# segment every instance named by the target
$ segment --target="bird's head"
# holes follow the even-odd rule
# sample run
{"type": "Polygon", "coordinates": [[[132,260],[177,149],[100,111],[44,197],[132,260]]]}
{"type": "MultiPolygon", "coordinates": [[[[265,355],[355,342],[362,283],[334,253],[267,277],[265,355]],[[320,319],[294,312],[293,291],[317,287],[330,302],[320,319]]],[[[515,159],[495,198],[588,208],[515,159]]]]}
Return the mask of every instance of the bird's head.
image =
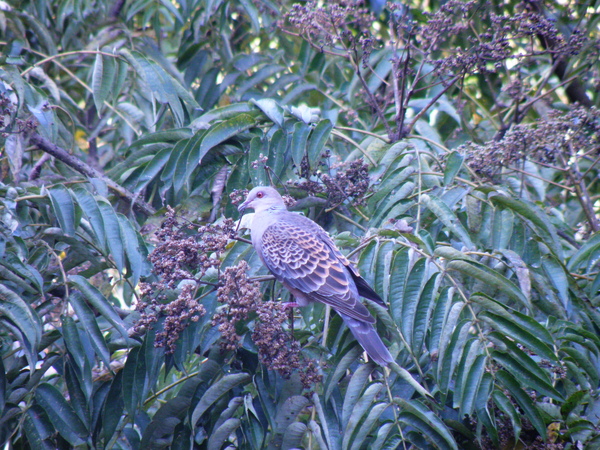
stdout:
{"type": "Polygon", "coordinates": [[[285,204],[282,197],[274,188],[270,187],[259,186],[252,189],[249,193],[246,199],[237,209],[241,212],[248,208],[252,208],[257,214],[267,209],[275,207],[277,208],[286,209],[285,204]]]}

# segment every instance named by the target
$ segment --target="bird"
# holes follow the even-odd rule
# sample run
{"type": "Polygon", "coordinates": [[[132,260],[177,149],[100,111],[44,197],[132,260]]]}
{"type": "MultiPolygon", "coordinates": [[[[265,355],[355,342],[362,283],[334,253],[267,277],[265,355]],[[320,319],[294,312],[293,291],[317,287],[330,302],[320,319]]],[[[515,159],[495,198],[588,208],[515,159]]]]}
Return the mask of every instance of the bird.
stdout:
{"type": "Polygon", "coordinates": [[[339,314],[354,336],[372,360],[381,366],[387,366],[394,361],[388,349],[381,339],[374,327],[375,319],[360,300],[361,296],[371,300],[385,307],[383,300],[360,275],[356,267],[342,254],[326,231],[312,220],[302,215],[288,211],[281,194],[274,188],[267,186],[259,186],[253,188],[238,209],[242,213],[250,207],[255,213],[250,226],[252,245],[262,261],[269,270],[293,295],[295,301],[287,304],[292,307],[298,306],[302,307],[316,301],[328,305],[339,314]]]}

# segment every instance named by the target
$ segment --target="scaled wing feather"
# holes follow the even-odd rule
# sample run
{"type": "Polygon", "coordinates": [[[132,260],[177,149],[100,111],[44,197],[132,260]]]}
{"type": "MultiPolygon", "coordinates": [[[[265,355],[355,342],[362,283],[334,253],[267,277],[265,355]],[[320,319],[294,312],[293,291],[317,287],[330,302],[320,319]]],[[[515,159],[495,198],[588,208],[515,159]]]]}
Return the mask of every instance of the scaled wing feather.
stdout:
{"type": "Polygon", "coordinates": [[[358,299],[358,293],[353,291],[352,276],[345,265],[331,248],[318,234],[292,223],[279,221],[273,224],[266,229],[262,236],[262,244],[261,249],[264,262],[272,273],[281,281],[290,287],[298,290],[305,294],[307,298],[328,304],[340,312],[348,316],[364,322],[374,323],[374,319],[363,304],[358,299]]]}

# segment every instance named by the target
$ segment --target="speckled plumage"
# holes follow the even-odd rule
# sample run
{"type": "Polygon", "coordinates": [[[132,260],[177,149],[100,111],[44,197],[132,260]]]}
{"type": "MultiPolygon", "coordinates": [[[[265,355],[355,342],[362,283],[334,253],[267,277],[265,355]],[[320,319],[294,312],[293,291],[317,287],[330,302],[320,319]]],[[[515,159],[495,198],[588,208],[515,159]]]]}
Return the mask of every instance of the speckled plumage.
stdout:
{"type": "Polygon", "coordinates": [[[384,366],[394,360],[373,326],[375,320],[360,300],[360,296],[371,299],[383,305],[382,300],[360,276],[354,266],[343,256],[327,233],[313,221],[303,216],[288,211],[280,195],[275,189],[268,187],[256,187],[248,195],[246,200],[238,209],[253,208],[255,212],[251,227],[252,242],[260,258],[277,279],[293,294],[299,306],[305,306],[314,300],[330,305],[343,319],[359,342],[375,362],[384,366]]]}

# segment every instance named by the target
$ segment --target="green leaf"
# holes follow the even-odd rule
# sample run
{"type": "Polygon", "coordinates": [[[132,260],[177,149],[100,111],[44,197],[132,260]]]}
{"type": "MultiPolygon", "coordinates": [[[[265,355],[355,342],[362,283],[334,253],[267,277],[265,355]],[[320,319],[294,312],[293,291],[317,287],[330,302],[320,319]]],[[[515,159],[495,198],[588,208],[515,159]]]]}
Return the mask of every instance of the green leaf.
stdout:
{"type": "Polygon", "coordinates": [[[49,442],[49,438],[54,434],[52,424],[48,421],[47,417],[41,408],[34,404],[32,407],[28,408],[23,417],[23,428],[27,438],[27,442],[31,448],[42,450],[52,450],[56,448],[49,442]]]}
{"type": "Polygon", "coordinates": [[[397,363],[393,362],[390,365],[391,370],[399,376],[402,380],[406,381],[409,385],[423,396],[426,397],[432,397],[431,393],[428,392],[407,370],[401,367],[397,363]]]}
{"type": "Polygon", "coordinates": [[[137,286],[139,280],[142,275],[149,275],[144,273],[145,265],[145,259],[146,255],[142,253],[139,243],[138,234],[131,224],[131,223],[122,213],[117,215],[121,229],[121,235],[123,236],[125,245],[125,250],[127,257],[128,267],[130,271],[129,275],[133,286],[137,286]]]}
{"type": "Polygon", "coordinates": [[[508,353],[523,372],[533,374],[533,376],[543,381],[546,386],[554,392],[551,396],[558,395],[559,401],[563,401],[562,395],[556,393],[552,385],[552,380],[550,374],[541,367],[538,361],[534,360],[534,358],[520,348],[518,344],[510,337],[498,332],[491,332],[488,337],[496,340],[502,345],[498,347],[498,352],[493,352],[493,356],[499,356],[498,353],[501,352],[508,353]]]}
{"type": "Polygon", "coordinates": [[[122,273],[125,266],[124,248],[122,235],[121,234],[121,229],[118,218],[112,206],[107,201],[98,201],[98,205],[102,214],[108,247],[111,256],[119,273],[122,273]]]}
{"type": "Polygon", "coordinates": [[[236,374],[228,374],[209,387],[200,399],[193,411],[191,418],[191,422],[195,427],[199,419],[219,398],[226,394],[232,389],[241,384],[247,383],[250,379],[249,375],[245,373],[238,373],[236,374]]]}
{"type": "Polygon", "coordinates": [[[448,392],[451,380],[462,357],[468,342],[472,338],[469,336],[472,323],[469,319],[463,319],[457,322],[455,326],[451,326],[454,318],[453,315],[455,304],[449,316],[450,319],[444,328],[444,333],[441,340],[437,366],[437,373],[439,388],[444,393],[448,392]]]}
{"type": "Polygon", "coordinates": [[[529,221],[533,225],[534,229],[538,231],[544,241],[549,247],[557,258],[562,259],[562,252],[556,231],[547,216],[535,205],[528,202],[503,195],[496,193],[489,193],[489,200],[496,205],[500,205],[513,211],[529,221]]]}
{"type": "Polygon", "coordinates": [[[409,401],[396,397],[393,402],[400,406],[401,411],[398,417],[398,420],[419,429],[423,436],[435,444],[438,449],[449,449],[458,450],[458,447],[452,435],[440,418],[418,401],[414,400],[409,401]]]}
{"type": "Polygon", "coordinates": [[[587,403],[587,401],[582,401],[587,398],[589,395],[588,391],[583,390],[579,390],[572,393],[561,406],[560,410],[562,417],[566,417],[578,407],[584,407],[587,403]]]}
{"type": "Polygon", "coordinates": [[[538,371],[533,372],[520,363],[511,355],[499,352],[493,352],[492,355],[495,361],[508,371],[517,379],[521,386],[535,390],[544,396],[547,396],[559,402],[563,402],[564,400],[563,396],[549,383],[541,376],[537,373],[538,371]]]}
{"type": "Polygon", "coordinates": [[[96,236],[98,244],[101,248],[105,249],[107,244],[103,216],[97,201],[91,193],[86,189],[80,186],[75,186],[71,189],[74,195],[80,208],[82,209],[83,213],[91,225],[92,229],[96,236]]]}
{"type": "Polygon", "coordinates": [[[498,390],[494,390],[492,396],[496,405],[510,420],[513,427],[513,431],[515,436],[515,441],[519,438],[521,430],[521,415],[516,409],[510,399],[502,392],[498,390]]]}
{"type": "Polygon", "coordinates": [[[248,113],[257,110],[252,105],[247,102],[242,102],[238,103],[235,103],[225,106],[213,109],[207,112],[194,121],[192,125],[199,123],[208,123],[215,120],[226,120],[233,117],[238,116],[243,113],[248,113]]]}
{"type": "Polygon", "coordinates": [[[291,145],[291,149],[290,149],[294,165],[299,169],[301,166],[302,161],[306,154],[308,137],[311,130],[310,126],[302,122],[295,122],[293,129],[291,145]]]}
{"type": "Polygon", "coordinates": [[[447,264],[447,270],[456,270],[466,275],[470,276],[479,280],[486,285],[496,289],[505,294],[512,299],[520,303],[531,311],[532,305],[517,286],[505,277],[494,270],[489,268],[483,264],[475,261],[453,260],[447,264]]]}
{"type": "Polygon", "coordinates": [[[408,252],[404,249],[402,249],[395,252],[391,263],[390,272],[390,279],[388,299],[390,303],[390,311],[395,322],[400,330],[402,329],[403,317],[402,318],[403,302],[405,287],[410,260],[408,252]]]}
{"type": "Polygon", "coordinates": [[[146,362],[143,351],[141,347],[136,347],[129,352],[123,371],[122,386],[122,393],[125,407],[127,411],[131,416],[135,416],[144,399],[143,394],[147,388],[148,378],[146,362]]]}
{"type": "Polygon", "coordinates": [[[576,270],[585,262],[588,267],[597,260],[600,255],[600,233],[597,233],[592,236],[569,258],[567,266],[568,271],[572,272],[576,270]]]}
{"type": "Polygon", "coordinates": [[[59,184],[54,186],[48,190],[52,206],[61,228],[66,235],[70,236],[74,236],[77,225],[76,220],[75,205],[68,189],[62,185],[59,184]]]}
{"type": "Polygon", "coordinates": [[[193,134],[192,130],[187,127],[179,128],[157,131],[157,132],[145,134],[141,136],[130,145],[130,149],[133,148],[150,144],[161,143],[177,143],[178,141],[191,138],[193,134]]]}
{"type": "Polygon", "coordinates": [[[365,447],[368,442],[367,440],[369,436],[374,430],[378,430],[380,427],[378,420],[385,410],[390,406],[386,403],[379,403],[374,406],[368,411],[368,415],[361,421],[359,429],[352,440],[351,450],[358,450],[365,447]]]}
{"type": "Polygon", "coordinates": [[[246,114],[240,114],[211,127],[205,134],[193,160],[194,164],[199,164],[208,151],[217,145],[247,130],[256,125],[256,120],[252,115],[246,114]]]}
{"type": "Polygon", "coordinates": [[[306,146],[306,150],[310,167],[313,171],[317,169],[323,149],[328,139],[333,127],[332,123],[326,119],[320,121],[312,131],[310,137],[306,146]]]}
{"type": "Polygon", "coordinates": [[[295,395],[286,399],[283,404],[277,410],[275,421],[275,435],[271,442],[269,447],[278,448],[282,446],[284,434],[290,425],[292,425],[296,421],[298,414],[308,406],[309,400],[302,396],[295,395]]]}
{"type": "Polygon", "coordinates": [[[110,441],[122,417],[124,406],[122,391],[122,383],[123,371],[119,371],[113,379],[110,385],[109,391],[102,409],[102,435],[106,442],[110,441]]]}
{"type": "Polygon", "coordinates": [[[240,427],[241,423],[240,419],[234,418],[229,418],[224,422],[210,434],[208,441],[207,450],[220,450],[224,443],[228,442],[230,436],[240,427]]]}
{"type": "Polygon", "coordinates": [[[363,422],[364,424],[365,416],[374,410],[379,410],[381,415],[381,408],[377,407],[381,405],[374,405],[375,399],[384,386],[380,383],[373,383],[367,387],[359,398],[354,407],[345,428],[343,436],[342,448],[356,447],[360,447],[364,445],[363,438],[361,439],[355,435],[357,427],[363,422]]]}
{"type": "Polygon", "coordinates": [[[597,386],[600,382],[600,376],[598,371],[596,367],[592,362],[589,357],[582,352],[575,348],[571,347],[563,347],[559,350],[568,356],[562,358],[565,360],[571,360],[578,366],[580,370],[586,373],[591,380],[590,380],[593,386],[597,386]]]}
{"type": "Polygon", "coordinates": [[[292,422],[286,429],[283,436],[280,447],[285,450],[294,450],[300,448],[302,444],[303,440],[308,428],[304,423],[300,422],[292,422]]]}
{"type": "Polygon", "coordinates": [[[475,359],[466,372],[467,376],[464,378],[464,382],[462,385],[460,407],[459,413],[460,417],[467,415],[472,415],[476,405],[476,398],[480,388],[487,366],[487,359],[485,355],[477,355],[475,359]]]}
{"type": "Polygon", "coordinates": [[[47,383],[42,383],[37,387],[35,397],[38,404],[45,410],[48,417],[59,434],[73,446],[81,445],[86,442],[89,434],[85,426],[61,393],[53,386],[47,383]]]}
{"type": "Polygon", "coordinates": [[[277,177],[283,177],[286,170],[286,155],[289,155],[286,151],[287,145],[287,139],[283,129],[278,129],[271,137],[269,145],[269,159],[267,163],[277,177]]]}
{"type": "Polygon", "coordinates": [[[72,317],[63,315],[61,316],[62,326],[62,334],[65,341],[65,345],[75,363],[81,370],[85,366],[87,357],[82,345],[77,327],[72,317]]]}
{"type": "Polygon", "coordinates": [[[420,258],[413,266],[407,278],[402,301],[401,324],[401,329],[405,340],[410,348],[414,351],[412,339],[413,337],[415,316],[420,297],[421,289],[424,282],[424,277],[426,269],[426,258],[420,258]]]}
{"type": "Polygon", "coordinates": [[[565,267],[555,257],[548,255],[542,258],[542,266],[547,276],[547,278],[558,293],[559,298],[565,311],[570,311],[569,286],[568,275],[565,270],[565,267]]]}
{"type": "Polygon", "coordinates": [[[81,294],[77,292],[72,292],[69,298],[69,301],[79,320],[83,325],[83,328],[90,338],[91,343],[97,355],[104,363],[107,367],[110,366],[110,353],[107,345],[98,325],[96,318],[89,307],[85,303],[81,294]]]}
{"type": "Polygon", "coordinates": [[[359,367],[351,378],[347,388],[342,407],[342,418],[341,422],[343,427],[346,428],[351,415],[354,410],[357,403],[361,398],[365,389],[370,381],[370,376],[372,372],[372,366],[368,365],[363,365],[359,367]]]}
{"type": "Polygon", "coordinates": [[[437,287],[437,273],[435,273],[427,282],[422,290],[414,317],[414,321],[412,343],[413,352],[417,355],[421,354],[427,333],[432,312],[435,302],[437,287]]]}
{"type": "Polygon", "coordinates": [[[460,239],[464,246],[468,247],[470,249],[474,249],[475,247],[467,231],[451,209],[440,199],[435,196],[425,194],[421,196],[421,201],[432,213],[436,215],[441,222],[460,239]]]}
{"type": "Polygon", "coordinates": [[[461,154],[456,151],[451,151],[448,155],[446,159],[446,166],[444,172],[444,185],[450,185],[460,170],[461,167],[464,160],[464,158],[461,154]]]}
{"type": "Polygon", "coordinates": [[[259,162],[262,158],[268,158],[269,154],[267,153],[268,147],[264,145],[263,141],[260,137],[256,136],[250,141],[250,147],[247,159],[248,165],[248,171],[251,175],[252,183],[253,186],[262,186],[269,185],[267,171],[263,164],[259,162]]]}
{"type": "Polygon", "coordinates": [[[402,167],[397,169],[384,179],[379,187],[368,200],[369,207],[374,209],[382,200],[389,196],[394,194],[404,183],[407,179],[415,173],[417,169],[411,165],[406,167],[402,167]]]}
{"type": "MultiPolygon", "coordinates": [[[[439,351],[439,346],[441,341],[441,337],[445,327],[451,308],[454,290],[448,287],[444,287],[441,291],[434,308],[430,325],[429,344],[428,346],[430,354],[437,354],[439,351]]],[[[453,315],[460,314],[463,305],[461,302],[461,306],[457,307],[459,310],[454,312],[453,315]]]]}
{"type": "Polygon", "coordinates": [[[496,373],[496,378],[499,383],[510,392],[513,398],[524,412],[524,416],[529,420],[544,441],[546,438],[546,426],[537,408],[536,408],[528,394],[522,389],[520,383],[510,374],[503,370],[501,370],[496,373]]]}
{"type": "Polygon", "coordinates": [[[504,249],[508,247],[513,234],[515,218],[513,212],[509,209],[499,209],[494,212],[492,227],[492,246],[496,249],[504,249]]]}
{"type": "Polygon", "coordinates": [[[115,76],[117,68],[116,57],[108,56],[97,53],[96,56],[92,74],[92,89],[95,106],[99,117],[104,105],[105,100],[107,100],[111,94],[111,91],[115,81],[115,76]]]}
{"type": "MultiPolygon", "coordinates": [[[[191,139],[178,142],[171,153],[171,156],[164,170],[170,174],[173,170],[172,179],[173,188],[177,196],[180,196],[184,186],[189,186],[190,181],[189,179],[194,170],[197,168],[197,162],[193,162],[192,154],[200,147],[200,143],[206,134],[206,130],[199,130],[191,139]],[[171,163],[172,159],[174,159],[174,163],[171,163]],[[179,145],[184,143],[183,147],[179,145]]],[[[161,178],[168,176],[163,172],[161,178]]]]}
{"type": "Polygon", "coordinates": [[[543,341],[539,336],[546,337],[542,334],[535,333],[530,332],[531,328],[527,328],[511,319],[494,314],[490,312],[484,311],[479,316],[480,319],[488,323],[498,331],[525,346],[541,357],[553,361],[559,361],[557,356],[546,342],[552,342],[552,338],[548,341],[543,341]]]}
{"type": "Polygon", "coordinates": [[[140,193],[149,184],[156,179],[156,177],[160,174],[170,158],[172,150],[171,148],[164,148],[156,154],[154,158],[146,164],[141,174],[135,180],[135,186],[133,189],[134,194],[140,193]]]}
{"type": "Polygon", "coordinates": [[[80,290],[87,302],[93,306],[108,322],[112,324],[125,340],[127,341],[128,335],[123,322],[112,306],[99,290],[90,284],[87,279],[79,275],[69,275],[69,281],[72,286],[80,290]]]}
{"type": "Polygon", "coordinates": [[[283,109],[274,99],[268,98],[262,98],[257,100],[253,98],[249,102],[259,108],[272,122],[281,127],[283,125],[284,117],[283,109]]]}
{"type": "Polygon", "coordinates": [[[29,364],[34,367],[37,360],[37,354],[42,335],[42,327],[40,319],[36,313],[19,295],[0,283],[0,324],[8,319],[16,327],[21,331],[23,338],[28,340],[23,343],[23,348],[31,350],[27,352],[29,364]]]}

